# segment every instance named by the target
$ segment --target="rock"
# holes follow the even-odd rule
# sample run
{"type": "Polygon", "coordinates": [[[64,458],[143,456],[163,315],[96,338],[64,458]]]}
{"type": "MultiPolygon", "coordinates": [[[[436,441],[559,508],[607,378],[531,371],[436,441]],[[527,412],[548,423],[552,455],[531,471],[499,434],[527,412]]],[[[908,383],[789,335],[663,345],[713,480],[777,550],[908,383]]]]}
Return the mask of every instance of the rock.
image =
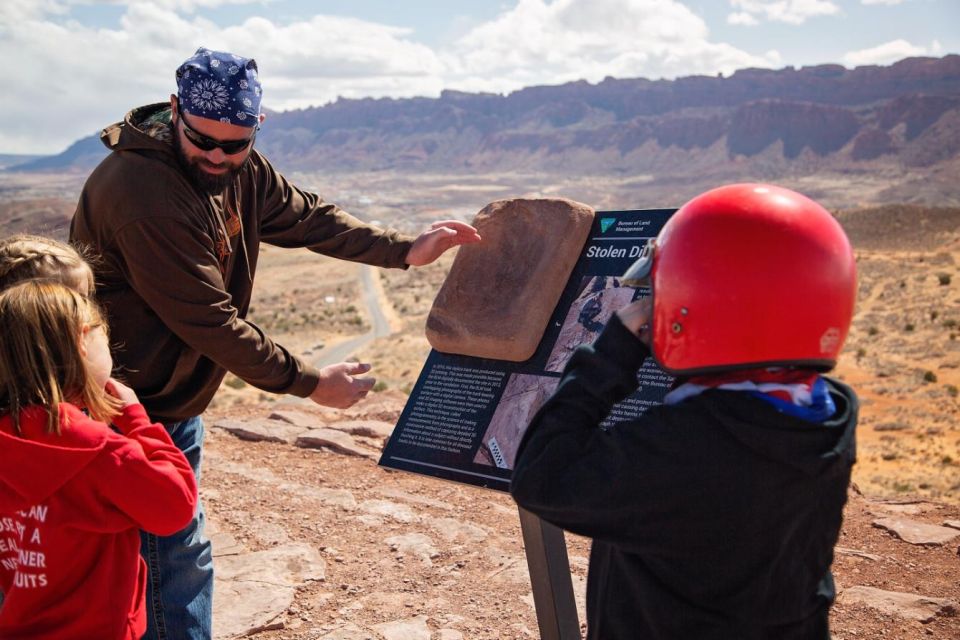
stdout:
{"type": "Polygon", "coordinates": [[[215,574],[215,589],[214,626],[216,638],[230,638],[256,628],[270,624],[293,603],[296,588],[311,580],[323,580],[325,576],[325,564],[317,551],[306,544],[291,544],[265,551],[218,557],[215,574]]]}
{"type": "Polygon", "coordinates": [[[433,635],[432,640],[463,640],[464,637],[461,632],[453,629],[440,629],[433,635]]]}
{"type": "Polygon", "coordinates": [[[393,487],[379,487],[376,492],[386,497],[435,508],[449,511],[453,509],[450,504],[428,497],[417,495],[402,491],[393,487]]]}
{"type": "Polygon", "coordinates": [[[960,535],[960,530],[952,529],[948,527],[933,525],[898,517],[891,517],[877,520],[872,523],[874,527],[886,529],[901,539],[911,544],[930,546],[940,546],[949,542],[960,535]]]}
{"type": "Polygon", "coordinates": [[[483,542],[488,536],[487,532],[479,526],[460,520],[452,518],[430,518],[424,522],[432,529],[436,531],[448,542],[453,542],[458,541],[476,543],[483,542]]]}
{"type": "Polygon", "coordinates": [[[324,504],[341,507],[342,509],[350,511],[356,508],[357,502],[352,492],[348,490],[344,489],[311,488],[307,487],[302,495],[305,495],[319,499],[324,504]]]}
{"type": "Polygon", "coordinates": [[[382,500],[365,500],[358,507],[363,511],[374,516],[382,516],[390,518],[398,522],[405,523],[410,523],[417,520],[417,516],[406,505],[402,505],[382,500]]]}
{"type": "Polygon", "coordinates": [[[411,555],[418,558],[424,565],[432,566],[432,559],[439,556],[439,552],[429,537],[425,535],[417,533],[410,533],[391,537],[384,540],[392,552],[404,555],[411,555]]]}
{"type": "Polygon", "coordinates": [[[320,428],[302,432],[295,440],[296,446],[304,448],[327,448],[341,454],[377,459],[376,453],[361,447],[347,434],[342,431],[328,428],[320,428]]]}
{"type": "Polygon", "coordinates": [[[270,420],[288,424],[307,429],[319,428],[337,420],[342,419],[343,415],[331,409],[319,409],[319,411],[310,411],[291,409],[277,408],[268,415],[270,420]]]}
{"type": "Polygon", "coordinates": [[[385,440],[391,436],[396,423],[370,419],[372,420],[347,420],[330,423],[327,428],[339,430],[354,435],[380,439],[385,440]]]}
{"type": "Polygon", "coordinates": [[[256,441],[278,442],[290,444],[294,443],[297,436],[305,430],[300,427],[291,426],[275,420],[258,419],[245,421],[222,419],[211,424],[211,428],[226,431],[243,440],[256,441]]]}
{"type": "MultiPolygon", "coordinates": [[[[215,640],[225,640],[244,635],[251,630],[265,626],[282,613],[293,603],[296,589],[288,586],[265,585],[252,581],[231,582],[215,579],[215,592],[213,620],[213,636],[215,640]]],[[[218,561],[217,570],[221,567],[218,561]]]]}
{"type": "Polygon", "coordinates": [[[943,524],[946,527],[952,528],[960,530],[960,520],[945,520],[943,524]]]}
{"type": "Polygon", "coordinates": [[[886,591],[868,586],[854,586],[843,590],[840,594],[838,600],[845,604],[863,604],[891,615],[895,615],[925,623],[932,621],[936,616],[941,615],[949,616],[956,615],[958,607],[957,602],[942,598],[934,598],[915,594],[886,591]]]}
{"type": "Polygon", "coordinates": [[[863,558],[874,561],[878,561],[882,559],[880,555],[873,554],[859,550],[851,549],[840,547],[835,547],[835,552],[839,554],[863,558]]]}
{"type": "Polygon", "coordinates": [[[525,361],[533,355],[586,240],[593,222],[594,210],[587,205],[564,199],[515,199],[492,202],[478,213],[472,222],[485,241],[460,247],[450,271],[434,301],[426,322],[426,336],[431,346],[439,351],[512,361],[525,361]]]}
{"type": "Polygon", "coordinates": [[[374,636],[369,632],[364,630],[352,623],[347,623],[341,627],[319,636],[317,640],[374,640],[374,636]]]}
{"type": "Polygon", "coordinates": [[[385,640],[431,640],[431,632],[427,625],[427,616],[422,615],[409,619],[389,622],[372,626],[374,629],[383,636],[385,640]]]}
{"type": "Polygon", "coordinates": [[[207,533],[208,537],[212,544],[212,554],[214,558],[225,556],[236,555],[246,552],[246,548],[235,539],[231,534],[225,532],[207,533]]]}

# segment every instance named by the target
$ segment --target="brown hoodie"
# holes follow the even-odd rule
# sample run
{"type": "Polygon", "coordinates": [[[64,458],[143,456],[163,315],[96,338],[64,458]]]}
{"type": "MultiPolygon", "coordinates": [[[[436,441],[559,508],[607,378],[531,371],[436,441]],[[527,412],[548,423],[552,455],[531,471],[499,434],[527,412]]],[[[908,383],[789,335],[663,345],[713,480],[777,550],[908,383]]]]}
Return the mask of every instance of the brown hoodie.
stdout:
{"type": "Polygon", "coordinates": [[[169,104],[161,103],[132,110],[123,121],[104,129],[100,139],[113,151],[93,172],[84,186],[71,226],[71,240],[92,247],[102,260],[96,266],[98,300],[107,308],[119,372],[135,390],[153,419],[170,422],[201,414],[208,405],[227,370],[262,390],[307,397],[318,383],[318,371],[273,341],[246,319],[261,241],[283,247],[304,247],[321,254],[383,267],[404,267],[412,238],[363,223],[337,207],[291,184],[255,149],[235,181],[221,195],[211,196],[195,188],[181,168],[171,145],[147,134],[140,124],[156,118],[169,104]]]}

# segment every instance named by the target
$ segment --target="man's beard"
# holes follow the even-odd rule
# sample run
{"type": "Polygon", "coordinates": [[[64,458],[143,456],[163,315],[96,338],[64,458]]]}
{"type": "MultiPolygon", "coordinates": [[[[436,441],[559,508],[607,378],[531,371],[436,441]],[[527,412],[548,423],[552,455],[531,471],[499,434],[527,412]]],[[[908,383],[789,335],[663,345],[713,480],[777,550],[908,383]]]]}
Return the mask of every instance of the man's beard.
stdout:
{"type": "Polygon", "coordinates": [[[172,137],[173,145],[178,161],[192,183],[200,190],[211,195],[220,195],[243,169],[249,159],[249,155],[237,166],[227,165],[229,170],[220,174],[211,174],[205,171],[201,165],[202,160],[198,158],[192,160],[184,153],[179,136],[176,131],[172,137]]]}

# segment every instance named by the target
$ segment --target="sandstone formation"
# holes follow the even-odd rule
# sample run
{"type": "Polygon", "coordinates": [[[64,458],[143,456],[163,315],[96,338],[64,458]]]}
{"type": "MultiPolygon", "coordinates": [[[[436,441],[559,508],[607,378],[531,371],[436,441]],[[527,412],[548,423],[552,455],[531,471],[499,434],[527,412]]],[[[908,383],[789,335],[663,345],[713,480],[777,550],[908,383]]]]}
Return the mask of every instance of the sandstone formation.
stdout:
{"type": "Polygon", "coordinates": [[[478,213],[472,222],[484,240],[480,243],[461,247],[448,275],[435,300],[426,322],[426,337],[433,348],[445,352],[510,361],[524,361],[532,356],[587,238],[595,212],[587,205],[564,199],[516,199],[493,202],[478,213]]]}

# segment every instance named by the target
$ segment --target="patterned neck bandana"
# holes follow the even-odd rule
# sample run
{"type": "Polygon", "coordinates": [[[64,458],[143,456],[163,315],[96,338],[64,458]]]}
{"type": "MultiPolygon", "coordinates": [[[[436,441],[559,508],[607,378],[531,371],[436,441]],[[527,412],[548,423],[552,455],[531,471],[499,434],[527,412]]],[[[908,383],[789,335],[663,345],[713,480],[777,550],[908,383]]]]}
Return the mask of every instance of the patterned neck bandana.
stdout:
{"type": "Polygon", "coordinates": [[[202,47],[176,70],[180,108],[185,112],[195,116],[246,127],[255,127],[259,125],[260,106],[262,92],[255,60],[223,52],[212,51],[202,47]]]}
{"type": "Polygon", "coordinates": [[[778,411],[810,422],[821,423],[827,420],[837,411],[825,381],[817,374],[808,370],[794,370],[774,368],[732,372],[710,376],[691,377],[669,392],[664,399],[665,404],[672,405],[711,389],[744,391],[773,405],[778,411]]]}

